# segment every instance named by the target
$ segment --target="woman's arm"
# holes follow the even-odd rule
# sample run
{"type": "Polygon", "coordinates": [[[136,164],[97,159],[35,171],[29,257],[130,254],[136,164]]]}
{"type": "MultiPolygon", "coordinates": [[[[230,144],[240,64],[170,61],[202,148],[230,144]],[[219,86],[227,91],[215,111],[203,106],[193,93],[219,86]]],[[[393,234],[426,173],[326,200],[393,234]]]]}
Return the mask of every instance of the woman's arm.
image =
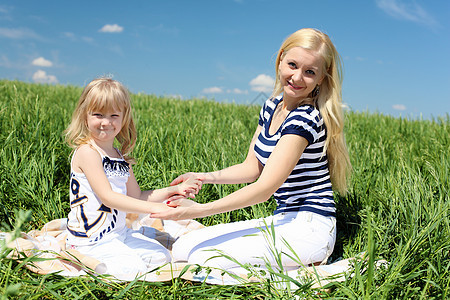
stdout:
{"type": "Polygon", "coordinates": [[[222,184],[234,184],[255,182],[254,181],[258,178],[262,171],[262,166],[256,157],[253,149],[258,136],[262,129],[262,127],[258,125],[250,144],[247,156],[244,162],[229,167],[218,171],[203,173],[188,173],[181,175],[174,180],[170,185],[174,185],[187,180],[192,177],[196,178],[201,180],[203,184],[207,183],[222,184]]]}
{"type": "Polygon", "coordinates": [[[168,209],[164,212],[152,214],[153,217],[165,219],[187,219],[203,217],[219,213],[230,211],[260,203],[268,200],[275,191],[282,185],[294,168],[301,156],[308,143],[306,139],[300,136],[288,134],[283,136],[278,143],[268,160],[258,180],[251,184],[246,186],[241,189],[218,200],[203,204],[182,200],[186,202],[179,207],[168,209]]]}

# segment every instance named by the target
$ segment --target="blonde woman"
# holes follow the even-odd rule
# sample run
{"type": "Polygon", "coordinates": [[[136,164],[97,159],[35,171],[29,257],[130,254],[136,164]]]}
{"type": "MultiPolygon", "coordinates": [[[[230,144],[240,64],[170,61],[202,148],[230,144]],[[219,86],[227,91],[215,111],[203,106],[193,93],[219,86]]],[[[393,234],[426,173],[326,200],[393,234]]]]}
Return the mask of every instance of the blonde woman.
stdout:
{"type": "Polygon", "coordinates": [[[240,263],[249,263],[253,265],[263,265],[265,257],[274,267],[278,264],[261,229],[273,225],[275,232],[275,247],[282,255],[282,264],[286,268],[315,264],[325,261],[333,250],[336,238],[336,212],[332,189],[342,194],[346,192],[351,167],[343,132],[344,125],[341,94],[341,68],[339,55],[330,39],[326,34],[314,29],[301,29],[288,37],[281,46],[276,59],[276,81],[272,97],[262,107],[257,128],[251,142],[245,161],[222,170],[208,173],[187,173],[176,178],[171,184],[177,184],[193,178],[200,179],[202,183],[227,184],[246,183],[250,184],[218,200],[203,204],[187,200],[174,199],[170,205],[184,204],[152,216],[167,219],[186,219],[203,217],[234,210],[266,201],[273,195],[278,205],[273,215],[263,219],[251,220],[213,226],[192,232],[178,239],[173,246],[173,256],[175,260],[230,270],[238,264],[217,254],[216,249],[234,258],[240,263]]]}

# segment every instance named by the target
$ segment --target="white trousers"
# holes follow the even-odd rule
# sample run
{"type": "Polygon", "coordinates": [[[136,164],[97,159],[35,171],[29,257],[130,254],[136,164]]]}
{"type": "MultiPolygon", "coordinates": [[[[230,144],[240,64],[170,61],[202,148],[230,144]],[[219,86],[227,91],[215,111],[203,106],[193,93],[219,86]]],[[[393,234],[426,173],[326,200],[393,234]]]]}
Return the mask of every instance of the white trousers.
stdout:
{"type": "Polygon", "coordinates": [[[139,230],[132,230],[128,228],[124,228],[121,232],[105,241],[101,241],[95,245],[81,246],[66,245],[69,247],[77,250],[83,254],[93,257],[106,265],[106,274],[112,275],[121,280],[132,280],[137,276],[144,274],[162,265],[171,261],[171,257],[170,252],[157,241],[141,234],[139,230]]]}
{"type": "Polygon", "coordinates": [[[278,266],[274,252],[281,253],[281,262],[284,268],[296,268],[302,264],[306,266],[316,262],[321,262],[328,258],[333,250],[336,238],[336,222],[334,217],[326,217],[310,212],[292,212],[288,213],[282,213],[265,218],[211,226],[190,232],[182,236],[173,244],[172,253],[174,261],[186,261],[192,264],[214,267],[226,270],[240,266],[231,260],[218,254],[218,250],[235,259],[242,264],[248,263],[264,267],[267,262],[274,267],[278,266]],[[271,234],[273,228],[275,235],[271,234]]]}

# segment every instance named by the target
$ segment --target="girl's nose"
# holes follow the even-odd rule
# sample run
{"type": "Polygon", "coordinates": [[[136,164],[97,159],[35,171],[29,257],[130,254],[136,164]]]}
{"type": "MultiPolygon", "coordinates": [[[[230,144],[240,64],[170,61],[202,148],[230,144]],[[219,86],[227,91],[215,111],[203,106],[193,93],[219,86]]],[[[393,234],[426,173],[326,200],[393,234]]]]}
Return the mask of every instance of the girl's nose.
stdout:
{"type": "Polygon", "coordinates": [[[108,118],[106,117],[102,119],[102,125],[107,125],[111,124],[111,120],[108,118]]]}

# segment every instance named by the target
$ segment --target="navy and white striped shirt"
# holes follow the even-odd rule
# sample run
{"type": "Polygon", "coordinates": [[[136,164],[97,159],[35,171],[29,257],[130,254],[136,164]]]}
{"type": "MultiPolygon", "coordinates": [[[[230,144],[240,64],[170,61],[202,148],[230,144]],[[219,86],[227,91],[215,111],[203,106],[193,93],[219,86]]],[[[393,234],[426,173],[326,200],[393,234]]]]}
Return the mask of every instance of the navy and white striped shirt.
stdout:
{"type": "Polygon", "coordinates": [[[323,153],[326,137],[326,129],[322,118],[318,109],[310,105],[302,105],[290,112],[283,123],[274,135],[269,135],[269,129],[275,109],[282,100],[281,96],[276,98],[267,100],[260,111],[259,124],[262,128],[255,145],[254,150],[257,158],[261,163],[264,166],[280,138],[286,134],[295,134],[303,137],[308,141],[308,145],[291,173],[286,180],[275,193],[274,197],[277,202],[277,208],[274,213],[278,213],[296,211],[310,211],[325,216],[335,216],[335,207],[328,166],[327,156],[323,153]]]}

